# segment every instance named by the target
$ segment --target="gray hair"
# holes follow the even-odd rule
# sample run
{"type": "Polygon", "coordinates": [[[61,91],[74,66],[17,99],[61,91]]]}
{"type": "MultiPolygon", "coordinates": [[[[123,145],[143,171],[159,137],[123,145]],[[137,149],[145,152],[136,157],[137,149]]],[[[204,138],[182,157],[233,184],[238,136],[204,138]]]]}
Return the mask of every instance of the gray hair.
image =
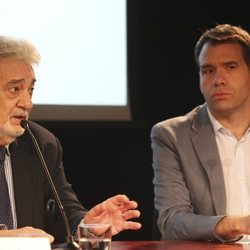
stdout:
{"type": "Polygon", "coordinates": [[[20,38],[16,38],[8,36],[0,36],[0,58],[5,57],[12,57],[23,61],[28,64],[33,65],[38,65],[40,61],[40,55],[36,48],[34,47],[32,43],[24,39],[20,38]]]}

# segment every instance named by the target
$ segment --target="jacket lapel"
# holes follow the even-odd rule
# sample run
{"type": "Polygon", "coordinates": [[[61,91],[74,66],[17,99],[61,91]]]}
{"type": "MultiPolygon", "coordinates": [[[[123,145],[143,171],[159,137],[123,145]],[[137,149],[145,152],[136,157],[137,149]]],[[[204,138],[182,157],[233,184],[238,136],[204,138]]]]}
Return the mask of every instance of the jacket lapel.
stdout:
{"type": "Polygon", "coordinates": [[[13,176],[14,189],[16,210],[17,220],[17,226],[20,227],[30,225],[34,225],[36,210],[35,205],[39,203],[39,199],[42,194],[41,191],[39,195],[38,185],[39,187],[39,180],[41,180],[41,176],[37,170],[36,166],[38,165],[37,158],[31,150],[29,144],[24,138],[24,136],[22,136],[24,140],[19,140],[15,142],[15,145],[10,145],[12,146],[11,155],[11,160],[13,176]]]}
{"type": "Polygon", "coordinates": [[[212,198],[214,202],[215,210],[217,215],[225,214],[226,210],[226,194],[224,180],[223,172],[220,159],[219,153],[214,135],[214,131],[207,113],[206,105],[203,105],[200,110],[195,119],[194,118],[193,128],[195,132],[192,137],[193,145],[202,164],[207,175],[209,181],[212,198]]]}

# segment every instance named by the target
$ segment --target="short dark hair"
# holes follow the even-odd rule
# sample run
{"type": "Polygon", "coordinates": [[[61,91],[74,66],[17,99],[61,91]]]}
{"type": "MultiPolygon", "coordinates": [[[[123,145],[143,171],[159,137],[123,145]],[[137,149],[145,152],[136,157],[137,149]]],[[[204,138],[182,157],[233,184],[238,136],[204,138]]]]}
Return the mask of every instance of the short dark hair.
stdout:
{"type": "Polygon", "coordinates": [[[195,49],[195,59],[198,66],[199,68],[199,56],[202,49],[205,43],[208,43],[213,45],[225,43],[237,43],[241,45],[242,47],[244,60],[250,69],[250,36],[248,32],[242,28],[241,27],[235,26],[228,24],[220,24],[204,32],[196,44],[195,49]]]}

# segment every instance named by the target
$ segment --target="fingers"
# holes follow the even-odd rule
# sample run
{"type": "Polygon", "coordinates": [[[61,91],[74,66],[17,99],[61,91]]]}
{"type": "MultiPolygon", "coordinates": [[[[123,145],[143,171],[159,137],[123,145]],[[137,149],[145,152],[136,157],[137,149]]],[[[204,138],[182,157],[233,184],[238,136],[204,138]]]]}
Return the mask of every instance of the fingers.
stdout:
{"type": "Polygon", "coordinates": [[[137,222],[127,221],[124,222],[123,230],[137,230],[141,228],[141,224],[137,222]]]}
{"type": "Polygon", "coordinates": [[[123,211],[122,215],[123,221],[124,219],[123,226],[123,230],[137,230],[141,228],[141,224],[137,222],[130,221],[128,220],[140,217],[140,212],[137,210],[126,210],[128,211],[123,211]]]}
{"type": "Polygon", "coordinates": [[[130,201],[127,203],[123,204],[123,206],[124,210],[135,209],[138,207],[138,203],[134,201],[130,201]]]}
{"type": "Polygon", "coordinates": [[[116,195],[106,200],[107,202],[111,202],[116,205],[120,205],[125,203],[125,204],[129,202],[130,201],[128,197],[125,195],[124,195],[118,194],[120,195],[116,195]]]}
{"type": "Polygon", "coordinates": [[[131,224],[127,221],[139,217],[141,213],[137,209],[138,205],[137,202],[129,200],[129,198],[125,195],[117,195],[112,197],[97,205],[91,209],[86,214],[84,218],[85,223],[96,223],[105,222],[109,221],[113,226],[113,232],[116,233],[123,229],[124,223],[126,223],[126,229],[130,229],[131,225],[132,225],[132,229],[138,229],[141,225],[138,223],[134,222],[131,224]]]}
{"type": "Polygon", "coordinates": [[[137,210],[125,210],[127,211],[123,211],[122,216],[124,220],[129,220],[131,219],[140,217],[140,212],[137,210]]]}
{"type": "Polygon", "coordinates": [[[120,207],[121,210],[125,210],[134,209],[138,207],[138,205],[136,201],[133,201],[129,200],[129,198],[125,195],[118,195],[114,196],[110,198],[105,201],[107,203],[111,203],[115,205],[120,207]]]}

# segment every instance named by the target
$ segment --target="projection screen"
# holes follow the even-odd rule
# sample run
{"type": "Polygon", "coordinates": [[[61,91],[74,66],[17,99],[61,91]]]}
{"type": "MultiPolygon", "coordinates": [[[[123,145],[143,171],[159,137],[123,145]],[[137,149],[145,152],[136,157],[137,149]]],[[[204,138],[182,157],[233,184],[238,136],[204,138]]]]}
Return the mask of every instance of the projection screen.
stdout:
{"type": "Polygon", "coordinates": [[[127,81],[127,33],[126,0],[43,0],[39,1],[29,0],[0,0],[0,7],[1,12],[0,19],[1,24],[0,35],[16,36],[30,40],[37,48],[41,55],[41,63],[35,70],[37,80],[33,98],[34,106],[31,116],[32,120],[129,120],[131,115],[129,109],[127,81]]]}

